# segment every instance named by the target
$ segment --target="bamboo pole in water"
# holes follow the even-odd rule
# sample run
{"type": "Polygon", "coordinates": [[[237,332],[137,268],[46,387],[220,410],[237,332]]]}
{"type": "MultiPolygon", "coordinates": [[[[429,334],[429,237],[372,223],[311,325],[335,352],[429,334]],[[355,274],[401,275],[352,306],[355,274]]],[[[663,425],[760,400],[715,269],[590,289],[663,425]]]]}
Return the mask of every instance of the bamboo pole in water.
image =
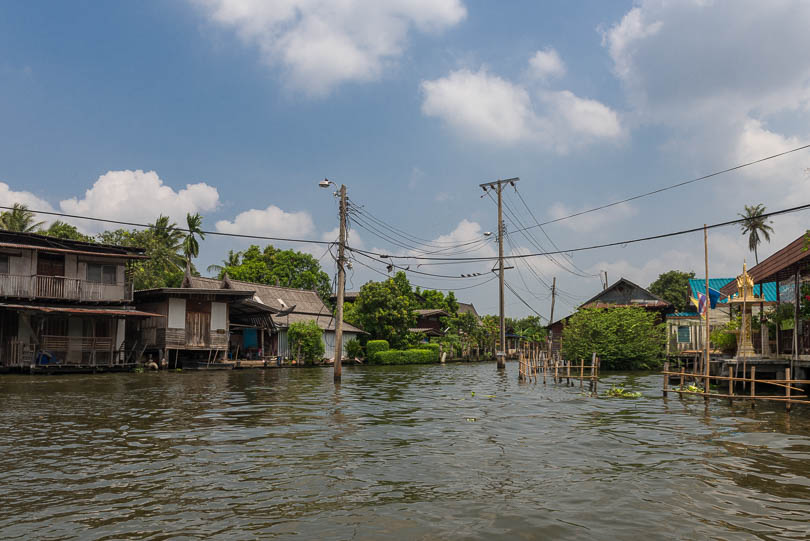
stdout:
{"type": "Polygon", "coordinates": [[[584,372],[584,359],[581,358],[580,369],[580,386],[581,390],[583,388],[584,372]]]}
{"type": "Polygon", "coordinates": [[[790,382],[791,374],[791,370],[788,366],[785,370],[786,388],[785,386],[786,392],[785,390],[786,398],[786,411],[790,413],[791,405],[790,399],[791,397],[791,389],[790,382]]]}
{"type": "Polygon", "coordinates": [[[750,377],[751,381],[750,390],[750,396],[752,400],[752,407],[755,407],[755,403],[756,394],[755,396],[756,379],[755,381],[756,366],[752,365],[750,368],[750,377]]]}
{"type": "Polygon", "coordinates": [[[667,361],[663,364],[664,372],[662,386],[662,392],[664,397],[667,397],[668,393],[669,376],[668,371],[669,373],[669,362],[667,361]]]}

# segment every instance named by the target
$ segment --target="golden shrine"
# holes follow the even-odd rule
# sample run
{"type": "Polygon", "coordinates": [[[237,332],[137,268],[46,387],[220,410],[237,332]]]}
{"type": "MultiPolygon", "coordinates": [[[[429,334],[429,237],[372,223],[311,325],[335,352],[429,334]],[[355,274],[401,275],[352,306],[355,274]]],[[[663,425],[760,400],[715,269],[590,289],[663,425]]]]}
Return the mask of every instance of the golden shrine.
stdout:
{"type": "Polygon", "coordinates": [[[737,277],[737,282],[738,292],[732,297],[728,299],[727,303],[742,305],[742,319],[737,342],[737,358],[750,358],[756,356],[752,341],[752,327],[751,323],[752,315],[752,308],[753,304],[758,303],[764,300],[754,294],[754,283],[752,278],[747,272],[745,261],[743,267],[743,273],[737,277]]]}

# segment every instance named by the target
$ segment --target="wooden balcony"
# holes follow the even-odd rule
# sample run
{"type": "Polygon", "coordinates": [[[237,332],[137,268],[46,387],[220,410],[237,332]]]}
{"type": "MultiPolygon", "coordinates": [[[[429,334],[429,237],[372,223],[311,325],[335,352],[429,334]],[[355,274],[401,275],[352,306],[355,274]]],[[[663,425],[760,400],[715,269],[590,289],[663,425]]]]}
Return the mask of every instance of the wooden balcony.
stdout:
{"type": "Polygon", "coordinates": [[[7,297],[33,299],[62,300],[95,302],[116,302],[131,301],[133,297],[133,290],[132,283],[128,281],[123,283],[107,284],[72,278],[39,275],[27,276],[0,274],[0,297],[7,297]]]}

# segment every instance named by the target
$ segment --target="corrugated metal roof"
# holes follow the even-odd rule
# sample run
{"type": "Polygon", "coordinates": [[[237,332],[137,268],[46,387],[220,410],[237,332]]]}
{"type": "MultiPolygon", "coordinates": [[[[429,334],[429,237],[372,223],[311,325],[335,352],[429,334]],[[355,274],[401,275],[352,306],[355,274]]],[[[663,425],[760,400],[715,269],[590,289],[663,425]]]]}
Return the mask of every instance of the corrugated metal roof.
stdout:
{"type": "Polygon", "coordinates": [[[150,317],[165,317],[165,315],[137,310],[121,309],[83,308],[31,305],[11,304],[1,303],[0,308],[8,308],[22,310],[28,310],[46,313],[65,313],[81,315],[129,316],[150,317]]]}
{"type": "Polygon", "coordinates": [[[668,315],[667,318],[671,318],[675,317],[682,318],[695,318],[699,317],[698,313],[696,312],[675,312],[675,313],[668,315]]]}
{"type": "MultiPolygon", "coordinates": [[[[736,278],[709,278],[709,287],[721,292],[726,296],[737,291],[736,278]]],[[[777,298],[776,287],[776,282],[768,282],[762,284],[762,294],[767,302],[776,302],[777,298]]],[[[704,293],[705,289],[705,279],[690,279],[691,296],[697,299],[697,293],[704,293]]],[[[754,294],[760,297],[760,283],[754,286],[754,294]]],[[[727,297],[719,301],[721,303],[727,303],[727,297]]]]}

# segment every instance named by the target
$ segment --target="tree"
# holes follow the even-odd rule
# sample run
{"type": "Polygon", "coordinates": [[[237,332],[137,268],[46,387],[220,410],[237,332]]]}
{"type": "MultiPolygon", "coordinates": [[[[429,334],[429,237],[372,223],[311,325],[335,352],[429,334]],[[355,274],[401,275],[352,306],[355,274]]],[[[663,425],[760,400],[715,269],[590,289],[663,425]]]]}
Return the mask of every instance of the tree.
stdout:
{"type": "Polygon", "coordinates": [[[231,250],[228,251],[228,256],[222,261],[222,265],[216,264],[212,264],[207,267],[207,272],[212,273],[216,272],[219,278],[221,279],[227,267],[234,267],[239,266],[240,262],[240,254],[231,250]]]}
{"type": "Polygon", "coordinates": [[[12,209],[0,213],[0,227],[9,231],[27,233],[32,233],[39,229],[45,222],[35,222],[35,213],[29,210],[25,204],[14,203],[12,209]]]}
{"type": "Polygon", "coordinates": [[[417,318],[413,310],[416,306],[406,275],[400,271],[392,278],[379,282],[369,282],[363,285],[355,302],[347,305],[344,312],[344,319],[350,323],[359,326],[371,335],[371,339],[380,339],[387,340],[393,349],[397,349],[410,343],[408,329],[414,327],[417,318]]]}
{"type": "Polygon", "coordinates": [[[758,265],[758,257],[757,248],[761,241],[761,237],[770,243],[770,234],[773,233],[773,229],[769,224],[768,218],[762,215],[765,213],[766,208],[762,203],[755,206],[751,206],[745,205],[745,214],[739,214],[744,220],[741,224],[742,235],[748,235],[748,240],[749,250],[754,252],[755,256],[755,261],[758,265]]]}
{"type": "Polygon", "coordinates": [[[49,236],[62,239],[73,240],[88,242],[95,242],[95,239],[91,236],[83,234],[74,226],[59,220],[57,220],[50,224],[50,226],[46,229],[41,230],[40,233],[49,236]]]}
{"type": "Polygon", "coordinates": [[[202,230],[202,216],[198,213],[193,214],[188,213],[186,218],[188,231],[183,241],[183,252],[186,264],[186,273],[190,275],[192,271],[191,259],[199,256],[199,244],[197,236],[202,240],[206,237],[202,230]]]}
{"type": "Polygon", "coordinates": [[[649,287],[649,291],[654,294],[672,304],[678,312],[686,311],[690,304],[690,291],[689,280],[695,277],[695,272],[684,272],[676,270],[672,270],[661,274],[649,287]]]}
{"type": "Polygon", "coordinates": [[[416,296],[422,297],[425,300],[418,303],[420,308],[427,309],[439,309],[444,310],[454,316],[458,311],[459,306],[454,294],[451,290],[446,296],[442,291],[434,290],[421,290],[417,287],[414,292],[416,296]]]}
{"type": "Polygon", "coordinates": [[[313,362],[322,360],[325,350],[324,344],[322,338],[322,331],[315,321],[308,321],[304,322],[296,322],[289,325],[288,334],[293,354],[297,357],[306,362],[313,362]]]}
{"type": "Polygon", "coordinates": [[[236,265],[225,265],[219,275],[227,273],[232,279],[271,285],[277,284],[288,287],[311,290],[315,290],[325,302],[329,302],[331,291],[331,282],[328,275],[323,271],[318,261],[312,255],[292,250],[279,250],[269,245],[262,251],[257,245],[253,245],[243,252],[238,252],[232,262],[236,265]]]}
{"type": "Polygon", "coordinates": [[[666,342],[666,333],[664,325],[656,323],[656,314],[639,307],[618,307],[607,309],[582,309],[572,315],[564,327],[562,343],[565,357],[575,361],[588,358],[595,352],[600,358],[604,367],[609,370],[622,370],[653,369],[658,367],[663,356],[666,342]]]}

